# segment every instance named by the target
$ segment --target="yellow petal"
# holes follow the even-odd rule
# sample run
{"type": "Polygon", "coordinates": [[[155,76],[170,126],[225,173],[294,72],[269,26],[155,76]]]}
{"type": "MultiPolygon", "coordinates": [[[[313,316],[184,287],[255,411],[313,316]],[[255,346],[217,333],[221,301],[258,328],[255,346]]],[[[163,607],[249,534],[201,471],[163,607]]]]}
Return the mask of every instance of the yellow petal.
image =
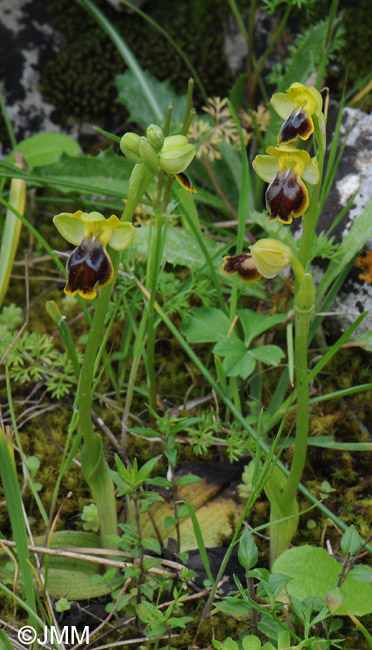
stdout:
{"type": "Polygon", "coordinates": [[[84,222],[82,219],[83,212],[80,210],[74,213],[60,213],[53,218],[53,222],[59,232],[64,239],[75,246],[79,245],[84,236],[85,228],[84,222]]]}
{"type": "Polygon", "coordinates": [[[257,155],[253,161],[252,165],[255,171],[261,179],[270,184],[275,177],[278,170],[278,160],[272,155],[257,155]]]}
{"type": "Polygon", "coordinates": [[[107,221],[107,226],[111,228],[111,233],[108,239],[108,244],[115,250],[124,250],[130,246],[133,242],[136,233],[136,229],[131,223],[127,222],[122,222],[113,214],[107,221]]]}

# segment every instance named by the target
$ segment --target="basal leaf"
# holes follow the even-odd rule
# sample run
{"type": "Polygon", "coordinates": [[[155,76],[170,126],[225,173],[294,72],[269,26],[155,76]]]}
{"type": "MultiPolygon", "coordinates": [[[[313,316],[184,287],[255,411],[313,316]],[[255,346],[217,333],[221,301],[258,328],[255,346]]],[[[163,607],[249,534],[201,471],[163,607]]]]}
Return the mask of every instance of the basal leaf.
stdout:
{"type": "Polygon", "coordinates": [[[30,137],[22,141],[17,145],[8,159],[9,162],[13,162],[13,153],[20,151],[23,153],[26,162],[29,169],[39,166],[48,165],[54,162],[64,153],[70,156],[75,156],[81,153],[80,145],[71,137],[65,134],[44,132],[30,137]]]}
{"type": "Polygon", "coordinates": [[[127,192],[128,181],[133,165],[122,156],[116,155],[110,147],[96,156],[80,156],[74,157],[63,154],[55,163],[45,166],[36,168],[34,171],[44,179],[52,181],[53,186],[64,192],[83,191],[90,193],[119,197],[124,197],[127,192]]]}
{"type": "MultiPolygon", "coordinates": [[[[194,271],[198,271],[205,263],[199,246],[192,233],[178,228],[169,227],[167,231],[163,249],[163,259],[172,264],[185,266],[194,271]]],[[[145,225],[137,229],[135,241],[130,250],[135,253],[139,258],[147,259],[150,228],[145,225]]],[[[205,238],[204,243],[211,256],[217,257],[216,267],[219,267],[221,263],[221,257],[218,253],[220,245],[205,238]]],[[[126,255],[129,253],[125,251],[126,255]]]]}
{"type": "MultiPolygon", "coordinates": [[[[125,105],[129,112],[129,121],[137,123],[145,130],[150,123],[159,122],[149,104],[143,101],[143,92],[139,86],[138,81],[136,77],[130,69],[123,74],[116,76],[115,83],[118,90],[118,100],[125,105]]],[[[186,95],[178,96],[171,87],[168,81],[160,81],[143,69],[143,75],[147,85],[153,95],[156,99],[159,106],[163,108],[165,118],[169,104],[173,104],[172,118],[173,122],[181,123],[184,116],[186,104],[186,95]]]]}

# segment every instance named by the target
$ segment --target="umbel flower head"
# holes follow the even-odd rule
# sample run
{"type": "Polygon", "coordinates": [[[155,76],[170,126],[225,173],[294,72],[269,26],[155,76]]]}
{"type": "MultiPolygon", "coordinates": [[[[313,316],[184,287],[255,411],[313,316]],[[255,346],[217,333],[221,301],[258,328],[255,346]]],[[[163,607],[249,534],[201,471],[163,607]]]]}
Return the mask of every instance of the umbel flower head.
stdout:
{"type": "Polygon", "coordinates": [[[135,238],[135,228],[129,222],[122,222],[114,214],[108,219],[98,212],[85,213],[79,210],[74,213],[61,213],[52,218],[55,226],[64,239],[77,247],[70,256],[67,263],[67,282],[64,291],[67,295],[74,295],[79,294],[82,298],[92,299],[97,295],[96,288],[101,288],[111,283],[114,274],[111,260],[106,250],[108,244],[115,250],[119,251],[128,248],[135,238]]]}
{"type": "Polygon", "coordinates": [[[268,238],[259,240],[250,248],[251,253],[242,253],[235,256],[225,257],[222,269],[226,275],[230,275],[236,272],[241,279],[246,282],[256,282],[261,276],[267,278],[273,278],[295,260],[295,256],[287,245],[278,240],[268,238]]]}
{"type": "Polygon", "coordinates": [[[315,113],[319,118],[322,114],[322,107],[323,101],[319,91],[312,87],[308,87],[295,81],[285,93],[276,93],[271,97],[271,102],[275,110],[284,121],[278,137],[278,144],[293,142],[298,136],[305,141],[311,136],[314,131],[314,123],[312,117],[315,113]]]}
{"type": "Polygon", "coordinates": [[[291,145],[281,145],[277,147],[268,147],[266,151],[270,155],[257,155],[253,162],[253,167],[258,175],[269,184],[265,196],[267,208],[270,212],[269,221],[278,220],[287,225],[292,223],[293,217],[300,217],[305,213],[309,205],[309,196],[307,188],[303,181],[316,185],[319,180],[319,172],[317,159],[311,157],[306,151],[297,149],[291,145]]]}

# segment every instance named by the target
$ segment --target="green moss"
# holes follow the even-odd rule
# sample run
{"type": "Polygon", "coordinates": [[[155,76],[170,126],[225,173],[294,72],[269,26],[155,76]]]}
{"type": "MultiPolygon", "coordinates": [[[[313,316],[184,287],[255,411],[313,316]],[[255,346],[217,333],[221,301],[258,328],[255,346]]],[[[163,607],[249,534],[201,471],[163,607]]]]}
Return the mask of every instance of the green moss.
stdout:
{"type": "MultiPolygon", "coordinates": [[[[115,75],[123,72],[126,67],[110,39],[80,7],[65,0],[49,0],[48,4],[53,25],[63,34],[65,41],[55,59],[48,62],[43,72],[41,89],[46,100],[55,104],[60,121],[71,115],[84,120],[101,118],[119,111],[114,84],[115,75]]],[[[142,9],[153,17],[177,42],[197,69],[208,94],[227,95],[231,82],[231,76],[227,69],[223,47],[223,38],[218,8],[223,5],[220,1],[211,13],[206,5],[194,13],[186,0],[177,3],[177,12],[167,1],[161,2],[147,2],[142,9]]],[[[185,92],[190,74],[183,61],[166,38],[135,13],[115,12],[107,3],[96,2],[120,32],[142,67],[147,70],[160,80],[168,79],[177,92],[185,92]]],[[[196,88],[195,99],[197,104],[200,99],[196,88]]]]}

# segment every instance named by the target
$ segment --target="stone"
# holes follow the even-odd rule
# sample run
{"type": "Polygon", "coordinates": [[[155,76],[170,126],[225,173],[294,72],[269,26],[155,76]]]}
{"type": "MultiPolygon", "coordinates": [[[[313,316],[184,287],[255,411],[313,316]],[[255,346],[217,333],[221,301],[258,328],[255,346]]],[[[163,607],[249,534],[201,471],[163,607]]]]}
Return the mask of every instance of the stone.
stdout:
{"type": "MultiPolygon", "coordinates": [[[[355,192],[357,192],[350,208],[344,217],[332,232],[336,242],[340,242],[349,231],[353,223],[372,200],[372,116],[351,107],[344,108],[339,138],[339,150],[346,137],[346,144],[335,177],[334,182],[321,214],[318,225],[318,231],[323,230],[327,231],[341,211],[345,208],[355,192]]],[[[364,246],[340,292],[336,298],[331,308],[335,312],[343,312],[338,318],[343,330],[347,328],[363,311],[372,311],[372,239],[364,246]]],[[[358,332],[372,330],[372,313],[363,320],[358,332]]],[[[330,141],[328,147],[332,146],[330,141]]]]}

